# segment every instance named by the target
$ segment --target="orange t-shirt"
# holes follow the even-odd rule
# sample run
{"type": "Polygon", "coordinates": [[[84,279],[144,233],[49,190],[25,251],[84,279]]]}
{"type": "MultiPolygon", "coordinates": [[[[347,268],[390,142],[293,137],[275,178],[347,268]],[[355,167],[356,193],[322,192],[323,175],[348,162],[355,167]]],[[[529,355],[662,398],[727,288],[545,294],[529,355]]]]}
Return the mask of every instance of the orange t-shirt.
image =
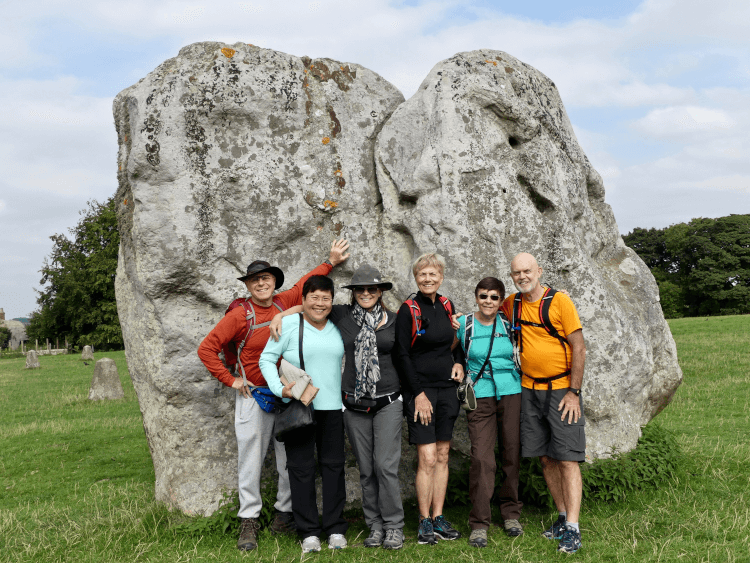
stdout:
{"type": "MultiPolygon", "coordinates": [[[[522,325],[522,340],[521,367],[523,372],[522,387],[533,389],[533,378],[548,378],[569,370],[571,366],[572,353],[569,346],[564,350],[559,340],[552,336],[542,327],[522,325]]],[[[549,312],[550,320],[559,333],[566,337],[577,330],[583,329],[575,307],[570,298],[559,291],[553,298],[549,312]]],[[[523,297],[521,311],[521,319],[542,324],[540,313],[541,298],[531,304],[523,297]]],[[[501,306],[508,319],[512,319],[514,294],[506,298],[501,306]]],[[[570,375],[552,381],[552,389],[563,389],[570,386],[570,375]]],[[[547,384],[537,384],[537,388],[547,389],[547,384]]]]}

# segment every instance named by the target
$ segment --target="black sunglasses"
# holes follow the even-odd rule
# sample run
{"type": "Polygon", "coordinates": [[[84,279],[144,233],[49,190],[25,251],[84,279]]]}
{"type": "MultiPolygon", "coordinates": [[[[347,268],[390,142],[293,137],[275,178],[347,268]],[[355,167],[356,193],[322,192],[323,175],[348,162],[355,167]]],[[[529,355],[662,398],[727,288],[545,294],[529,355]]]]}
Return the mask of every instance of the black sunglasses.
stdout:
{"type": "Polygon", "coordinates": [[[479,294],[478,297],[480,300],[484,300],[488,298],[488,297],[493,301],[499,301],[500,297],[500,296],[495,294],[491,295],[485,294],[479,294]]]}
{"type": "Polygon", "coordinates": [[[366,292],[370,294],[371,295],[375,295],[380,287],[374,286],[375,287],[369,286],[371,287],[354,287],[353,289],[354,293],[359,294],[363,294],[366,292]]]}

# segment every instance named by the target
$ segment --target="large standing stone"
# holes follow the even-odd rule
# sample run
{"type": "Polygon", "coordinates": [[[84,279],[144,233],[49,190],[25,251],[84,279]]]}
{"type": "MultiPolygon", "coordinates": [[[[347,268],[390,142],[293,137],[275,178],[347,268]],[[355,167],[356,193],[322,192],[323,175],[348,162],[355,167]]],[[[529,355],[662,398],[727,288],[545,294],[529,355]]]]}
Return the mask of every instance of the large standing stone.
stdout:
{"type": "Polygon", "coordinates": [[[93,350],[91,346],[87,345],[82,349],[81,359],[85,361],[88,360],[94,360],[93,350]]]}
{"type": "MultiPolygon", "coordinates": [[[[591,458],[634,447],[642,425],[667,404],[681,378],[673,341],[659,308],[657,287],[645,264],[622,243],[599,177],[579,147],[554,85],[542,74],[505,53],[490,51],[463,53],[436,65],[409,102],[388,82],[361,66],[324,59],[310,60],[242,44],[199,43],[187,47],[114,100],[119,146],[119,221],[121,242],[115,291],[130,372],[139,400],[155,468],[157,498],[189,512],[211,513],[225,488],[236,487],[236,444],[233,431],[234,391],[216,382],[197,359],[196,346],[222,316],[226,305],[245,288],[235,279],[253,259],[266,259],[285,270],[288,287],[325,257],[332,238],[343,235],[352,242],[352,259],[333,273],[337,286],[349,280],[352,270],[367,260],[395,283],[385,302],[393,309],[415,288],[409,265],[418,254],[436,249],[447,258],[446,280],[442,290],[466,312],[472,308],[473,288],[479,278],[495,274],[512,287],[507,274],[511,257],[519,251],[535,252],[545,270],[545,280],[570,291],[582,317],[588,350],[584,395],[589,419],[587,452],[591,458]]],[[[414,461],[408,448],[401,469],[409,472],[414,461]]]]}
{"type": "Polygon", "coordinates": [[[93,376],[88,396],[88,400],[111,400],[124,398],[124,394],[120,380],[118,370],[115,361],[110,358],[102,358],[96,362],[93,376]]]}
{"type": "MultiPolygon", "coordinates": [[[[376,156],[379,186],[383,199],[384,230],[393,233],[388,254],[412,255],[433,249],[445,255],[448,265],[443,290],[464,310],[472,308],[472,288],[484,275],[497,275],[511,291],[513,286],[508,274],[511,258],[522,250],[534,254],[544,269],[543,282],[569,290],[581,317],[588,351],[583,390],[587,419],[587,457],[594,458],[632,449],[640,436],[640,429],[668,403],[681,380],[674,343],[660,308],[657,284],[645,264],[622,241],[609,204],[605,204],[603,182],[579,146],[554,83],[538,71],[503,52],[484,50],[458,54],[434,66],[415,95],[397,109],[379,134],[376,156]]],[[[389,275],[402,275],[401,287],[410,281],[410,273],[403,268],[389,275]]]]}
{"type": "Polygon", "coordinates": [[[28,369],[36,369],[41,367],[38,356],[36,350],[30,350],[26,353],[26,357],[25,368],[28,369]]]}
{"type": "Polygon", "coordinates": [[[283,267],[288,286],[327,257],[331,242],[338,235],[362,238],[373,231],[378,195],[373,154],[377,131],[404,96],[380,76],[358,65],[323,59],[311,60],[243,44],[200,43],[189,46],[115,99],[114,110],[120,146],[118,200],[121,242],[116,291],[129,368],[139,400],[155,466],[157,498],[194,512],[209,512],[216,507],[222,489],[236,487],[236,442],[233,430],[234,392],[213,379],[196,357],[197,346],[223,314],[227,304],[246,289],[236,279],[253,259],[265,259],[283,267]]]}

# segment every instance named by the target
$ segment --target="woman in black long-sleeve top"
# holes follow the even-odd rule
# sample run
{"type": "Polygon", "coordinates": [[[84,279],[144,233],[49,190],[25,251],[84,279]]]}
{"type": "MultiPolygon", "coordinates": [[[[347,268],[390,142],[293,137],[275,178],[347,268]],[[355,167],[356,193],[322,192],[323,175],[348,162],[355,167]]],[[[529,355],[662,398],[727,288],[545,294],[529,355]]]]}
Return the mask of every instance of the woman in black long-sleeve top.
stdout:
{"type": "Polygon", "coordinates": [[[462,361],[454,361],[452,351],[455,335],[448,309],[437,292],[443,280],[445,263],[441,256],[433,253],[420,256],[413,265],[413,272],[419,291],[411,304],[407,301],[399,310],[396,322],[396,342],[394,358],[401,380],[405,414],[409,429],[409,442],[417,445],[418,465],[416,480],[417,498],[420,512],[418,539],[419,544],[435,544],[437,539],[454,540],[461,536],[443,517],[443,506],[448,480],[448,457],[453,428],[459,409],[455,383],[463,379],[462,361]],[[420,330],[415,332],[415,316],[420,316],[420,330]]]}

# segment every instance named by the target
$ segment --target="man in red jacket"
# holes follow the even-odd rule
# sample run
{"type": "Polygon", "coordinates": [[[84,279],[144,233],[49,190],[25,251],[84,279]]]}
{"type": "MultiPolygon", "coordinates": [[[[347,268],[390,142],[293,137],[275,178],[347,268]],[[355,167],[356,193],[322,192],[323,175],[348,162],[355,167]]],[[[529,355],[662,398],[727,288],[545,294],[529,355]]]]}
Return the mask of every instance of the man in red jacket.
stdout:
{"type": "MultiPolygon", "coordinates": [[[[284,272],[265,261],[254,261],[248,266],[246,275],[237,279],[244,282],[251,296],[245,307],[239,306],[229,311],[206,337],[198,348],[198,355],[211,374],[224,384],[237,390],[235,408],[235,429],[238,446],[238,484],[240,504],[238,515],[241,520],[241,529],[237,547],[241,550],[254,550],[257,546],[258,519],[261,509],[260,478],[263,461],[273,436],[275,414],[264,411],[241,377],[235,377],[220,360],[219,353],[231,343],[239,344],[245,340],[239,360],[249,385],[268,387],[257,363],[270,335],[268,324],[279,311],[301,304],[301,292],[304,282],[312,275],[328,275],[334,267],[348,258],[348,241],[341,239],[333,243],[327,260],[304,276],[290,289],[274,295],[284,282],[284,272]],[[253,327],[248,331],[245,308],[254,312],[253,327]]],[[[290,532],[295,530],[291,509],[291,494],[286,466],[286,452],[283,444],[273,439],[279,477],[275,519],[270,527],[273,533],[290,532]]],[[[231,354],[228,354],[227,363],[231,363],[231,354]]]]}

